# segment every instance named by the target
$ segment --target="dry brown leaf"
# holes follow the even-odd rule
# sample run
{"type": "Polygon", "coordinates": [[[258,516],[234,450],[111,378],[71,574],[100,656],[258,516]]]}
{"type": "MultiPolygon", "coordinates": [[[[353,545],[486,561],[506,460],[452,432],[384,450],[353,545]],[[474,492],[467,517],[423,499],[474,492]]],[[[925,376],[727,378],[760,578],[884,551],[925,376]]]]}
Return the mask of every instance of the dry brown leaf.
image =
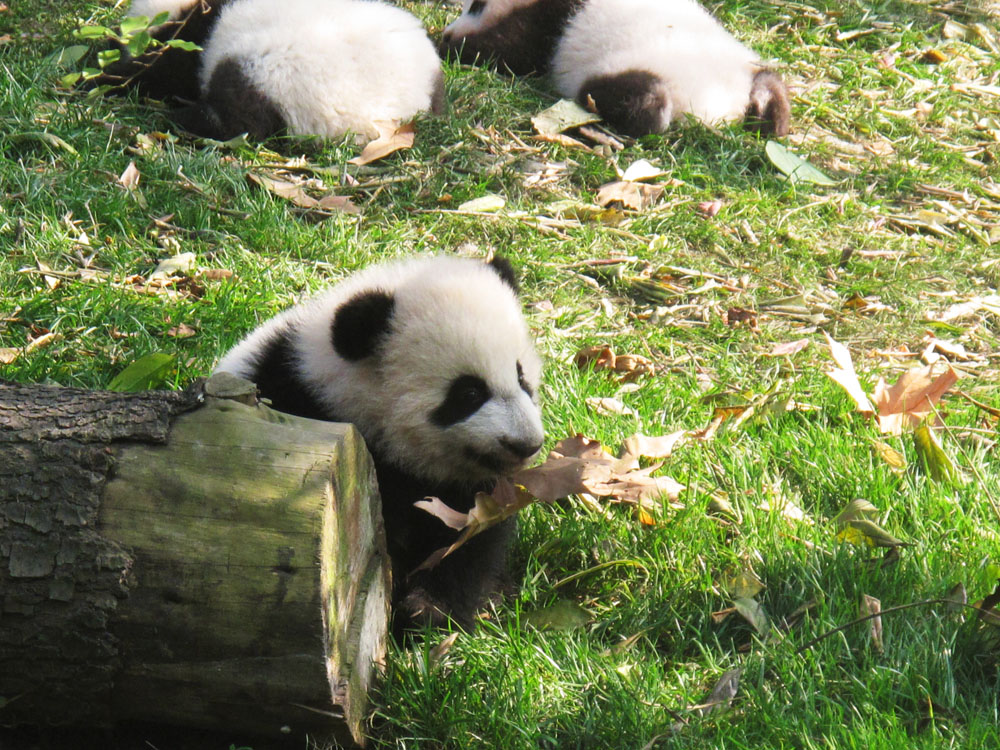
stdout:
{"type": "Polygon", "coordinates": [[[514,475],[512,480],[536,498],[545,502],[551,502],[574,494],[587,493],[598,495],[609,495],[613,473],[613,467],[611,459],[588,459],[572,457],[551,457],[540,466],[524,470],[514,475]]]}
{"type": "Polygon", "coordinates": [[[455,631],[446,637],[429,651],[428,658],[428,664],[432,666],[441,661],[448,653],[460,635],[460,631],[455,631]]]}
{"type": "Polygon", "coordinates": [[[249,172],[247,176],[250,181],[263,187],[270,192],[287,200],[297,207],[311,211],[340,211],[352,214],[360,213],[360,209],[347,197],[330,194],[317,199],[309,195],[302,185],[260,173],[249,172]]]}
{"type": "Polygon", "coordinates": [[[880,615],[881,611],[881,603],[879,599],[863,594],[859,610],[859,617],[866,617],[874,615],[869,621],[870,625],[870,635],[875,649],[881,651],[883,647],[883,634],[882,623],[880,615]]]}
{"type": "Polygon", "coordinates": [[[401,125],[394,121],[374,121],[373,124],[379,134],[377,138],[369,142],[364,148],[359,156],[349,160],[348,163],[360,166],[379,160],[399,150],[412,148],[415,138],[415,124],[411,121],[401,125]]]}
{"type": "MultiPolygon", "coordinates": [[[[930,334],[926,339],[927,345],[922,356],[926,355],[930,351],[944,356],[953,361],[968,361],[976,358],[976,356],[965,349],[964,345],[959,342],[944,339],[940,339],[930,334]]],[[[934,363],[925,360],[928,365],[934,363]]]]}
{"type": "Polygon", "coordinates": [[[118,179],[119,183],[128,190],[132,190],[138,187],[140,177],[140,173],[134,162],[131,160],[118,179]]]}
{"type": "Polygon", "coordinates": [[[47,264],[41,261],[36,261],[37,268],[42,274],[43,280],[50,290],[56,289],[61,283],[61,279],[56,276],[52,275],[54,272],[47,264]]]}
{"type": "Polygon", "coordinates": [[[689,436],[689,432],[685,430],[679,430],[667,435],[659,436],[649,436],[637,433],[626,439],[624,443],[622,458],[628,456],[654,458],[668,458],[672,453],[673,449],[685,443],[689,436]]]}
{"type": "Polygon", "coordinates": [[[940,375],[935,377],[931,366],[911,369],[903,373],[890,388],[881,377],[876,385],[873,396],[877,407],[877,418],[880,431],[886,434],[901,435],[904,429],[916,427],[933,409],[942,396],[958,379],[958,375],[950,366],[940,375]]]}
{"type": "Polygon", "coordinates": [[[415,571],[432,568],[470,539],[485,530],[510,518],[523,508],[535,501],[534,497],[516,488],[508,480],[501,480],[497,485],[492,494],[476,493],[474,506],[468,513],[463,514],[451,508],[435,497],[414,503],[415,506],[433,515],[452,528],[461,529],[461,533],[454,543],[446,548],[440,548],[430,555],[415,571]]]}
{"type": "Polygon", "coordinates": [[[52,332],[48,332],[32,340],[25,347],[8,347],[0,348],[0,364],[10,364],[16,360],[21,355],[26,354],[43,347],[58,339],[59,334],[52,332]]]}
{"type": "Polygon", "coordinates": [[[329,194],[320,198],[315,205],[315,208],[320,210],[341,212],[349,214],[358,214],[362,210],[347,196],[329,194]]]}
{"type": "Polygon", "coordinates": [[[517,472],[508,480],[500,480],[492,494],[477,493],[474,506],[467,514],[454,510],[436,498],[428,498],[414,504],[461,533],[452,546],[435,551],[417,570],[431,568],[478,533],[509,518],[534,501],[551,502],[571,495],[605,497],[615,502],[638,506],[642,510],[658,510],[660,506],[653,499],[664,496],[674,502],[685,487],[668,476],[650,477],[659,465],[636,470],[609,455],[599,442],[579,434],[558,443],[542,465],[517,472]]]}
{"type": "Polygon", "coordinates": [[[789,356],[803,350],[810,344],[810,339],[798,339],[798,340],[775,345],[765,356],[777,357],[778,356],[789,356]]]}
{"type": "Polygon", "coordinates": [[[826,373],[828,376],[844,388],[854,401],[859,412],[869,415],[876,411],[859,383],[850,354],[846,347],[837,342],[824,331],[833,359],[840,368],[826,373]]]}
{"type": "Polygon", "coordinates": [[[589,438],[579,433],[572,437],[561,440],[553,447],[551,455],[589,459],[602,459],[609,460],[613,458],[603,447],[600,441],[589,438]]]}
{"type": "Polygon", "coordinates": [[[306,193],[302,185],[279,179],[259,173],[249,172],[246,177],[252,182],[263,187],[270,192],[302,208],[310,209],[316,206],[319,201],[306,193]]]}
{"type": "Polygon", "coordinates": [[[758,324],[758,314],[755,310],[744,308],[732,307],[727,309],[723,316],[724,322],[731,327],[738,327],[743,324],[752,331],[756,332],[760,331],[758,324]]]}
{"type": "Polygon", "coordinates": [[[568,148],[575,148],[593,152],[591,148],[582,142],[563,133],[555,134],[544,134],[533,136],[531,140],[536,141],[554,143],[561,145],[568,148]]]}
{"type": "Polygon", "coordinates": [[[640,159],[628,166],[624,172],[620,174],[620,178],[624,181],[645,181],[668,175],[667,173],[644,159],[640,159]]]}
{"type": "Polygon", "coordinates": [[[640,355],[632,354],[617,355],[608,347],[595,346],[582,349],[575,355],[574,360],[577,367],[582,369],[593,363],[594,371],[605,370],[620,374],[620,382],[633,382],[645,375],[655,374],[655,367],[652,361],[640,355]]]}
{"type": "Polygon", "coordinates": [[[177,326],[169,328],[166,332],[167,336],[179,338],[187,338],[196,335],[196,330],[186,324],[182,323],[177,326]]]}
{"type": "Polygon", "coordinates": [[[595,370],[608,369],[614,369],[616,356],[609,347],[595,346],[582,349],[574,356],[574,363],[578,368],[583,369],[592,363],[595,370]]]}
{"type": "Polygon", "coordinates": [[[700,202],[697,207],[698,211],[705,216],[711,218],[716,216],[722,208],[723,204],[721,200],[716,199],[716,200],[700,202]]]}
{"type": "Polygon", "coordinates": [[[611,397],[587,397],[584,402],[602,416],[630,416],[638,419],[638,413],[619,399],[611,397]]]}
{"type": "Polygon", "coordinates": [[[625,207],[637,211],[645,210],[655,203],[664,192],[664,187],[629,181],[617,181],[605,185],[600,188],[597,195],[596,203],[601,206],[607,206],[612,203],[619,202],[625,207]]]}
{"type": "Polygon", "coordinates": [[[466,526],[468,521],[468,515],[454,510],[444,503],[437,497],[430,497],[416,503],[415,505],[435,516],[451,529],[461,530],[466,526]]]}

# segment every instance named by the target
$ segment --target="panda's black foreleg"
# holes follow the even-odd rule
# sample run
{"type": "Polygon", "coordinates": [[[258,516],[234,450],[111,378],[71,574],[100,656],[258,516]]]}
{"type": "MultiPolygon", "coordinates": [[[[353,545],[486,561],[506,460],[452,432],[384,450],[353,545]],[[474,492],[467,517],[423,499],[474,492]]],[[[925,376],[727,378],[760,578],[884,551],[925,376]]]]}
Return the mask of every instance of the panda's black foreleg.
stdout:
{"type": "Polygon", "coordinates": [[[754,76],[750,93],[750,102],[746,111],[745,125],[748,130],[770,135],[781,136],[787,135],[790,129],[790,106],[788,90],[786,85],[779,75],[770,70],[760,70],[754,76]]]}
{"type": "Polygon", "coordinates": [[[175,122],[185,130],[196,135],[222,140],[228,140],[246,132],[253,140],[264,140],[285,130],[286,123],[274,102],[252,82],[236,59],[227,59],[217,65],[207,88],[194,106],[175,111],[172,116],[175,122]]]}
{"type": "Polygon", "coordinates": [[[449,622],[467,630],[472,627],[476,614],[501,588],[507,574],[507,555],[511,540],[516,530],[516,519],[511,519],[474,537],[431,569],[414,572],[397,581],[399,586],[394,624],[397,631],[413,625],[447,626],[449,622]]]}

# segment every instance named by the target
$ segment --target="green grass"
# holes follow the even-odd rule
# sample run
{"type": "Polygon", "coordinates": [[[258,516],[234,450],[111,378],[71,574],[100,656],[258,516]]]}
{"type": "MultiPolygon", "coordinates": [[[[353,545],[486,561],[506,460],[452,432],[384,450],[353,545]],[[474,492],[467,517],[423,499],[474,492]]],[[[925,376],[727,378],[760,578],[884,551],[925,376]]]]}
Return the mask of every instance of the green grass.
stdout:
{"type": "MultiPolygon", "coordinates": [[[[1000,406],[1000,315],[982,309],[941,326],[928,320],[954,304],[996,293],[1000,280],[1000,57],[989,50],[999,34],[988,4],[714,2],[720,18],[779,66],[794,90],[792,149],[838,181],[832,189],[789,184],[763,154],[765,142],[734,128],[682,127],[607,156],[531,140],[530,116],[554,101],[542,80],[515,80],[457,65],[446,68],[451,115],[420,120],[415,147],[362,170],[346,165],[354,146],[294,139],[230,150],[146,135],[169,129],[161,109],[134,99],[93,100],[55,86],[62,72],[46,61],[80,20],[111,21],[110,3],[22,1],[0,13],[0,125],[0,349],[24,347],[50,332],[55,336],[0,368],[3,379],[101,388],[131,361],[156,350],[178,355],[166,385],[177,388],[210,371],[216,358],[257,323],[302,297],[376,260],[416,252],[501,252],[516,263],[546,371],[542,393],[549,444],[580,431],[616,449],[627,435],[707,428],[716,409],[778,392],[812,408],[762,416],[679,448],[661,470],[688,486],[674,507],[664,502],[647,525],[626,505],[541,504],[524,511],[512,570],[520,587],[439,660],[429,658],[437,632],[409,649],[394,649],[368,725],[375,748],[989,748],[1000,740],[996,630],[936,603],[883,615],[883,649],[874,646],[868,622],[830,632],[856,619],[863,594],[881,599],[883,609],[940,597],[961,582],[974,602],[993,591],[1000,564],[1000,476],[996,418],[950,393],[942,402],[943,444],[965,477],[957,486],[935,484],[923,471],[909,436],[883,437],[824,373],[832,367],[822,331],[850,346],[863,385],[894,379],[916,361],[877,353],[897,346],[920,353],[928,333],[963,343],[972,358],[953,363],[964,377],[956,387],[996,409],[1000,406]],[[667,170],[661,202],[615,227],[567,221],[539,229],[554,200],[593,201],[600,186],[641,157],[667,170]],[[364,214],[313,221],[246,180],[246,173],[301,156],[324,172],[298,172],[352,197],[364,214]],[[855,497],[875,504],[881,527],[910,544],[894,559],[838,540],[832,518],[855,497]],[[631,389],[571,362],[578,349],[598,344],[651,358],[658,372],[631,389]],[[728,580],[749,569],[766,585],[755,597],[772,623],[762,634],[737,614],[712,618],[734,603],[728,580]],[[168,293],[143,286],[158,262],[181,251],[195,253],[198,271],[168,293]],[[563,630],[537,630],[531,614],[566,601],[587,612],[588,623],[563,630]],[[743,668],[738,693],[729,710],[694,712],[726,669],[743,668]],[[504,196],[507,207],[489,218],[453,213],[462,202],[490,193],[504,196]],[[585,403],[595,396],[618,396],[639,416],[602,417],[585,403]],[[898,475],[873,452],[872,440],[884,440],[905,456],[909,467],[898,475]],[[652,302],[631,283],[654,272],[674,294],[652,302]],[[774,345],[804,338],[812,345],[791,357],[768,357],[774,345]],[[139,190],[129,193],[116,181],[131,160],[141,172],[139,190]],[[755,310],[758,327],[726,325],[728,309],[755,310]],[[965,40],[942,35],[947,14],[968,29],[965,40]],[[761,508],[792,501],[805,521],[761,508]],[[793,296],[799,315],[782,315],[772,303],[793,296]],[[716,199],[723,205],[711,219],[698,206],[716,199]],[[169,335],[182,322],[195,330],[186,339],[169,335]],[[587,260],[622,259],[620,264],[592,267],[587,260]],[[718,498],[728,499],[732,513],[716,512],[718,498]],[[209,269],[229,270],[230,278],[210,279],[209,269]],[[54,289],[39,270],[56,271],[54,289]]],[[[419,3],[410,6],[436,30],[454,9],[419,3]]]]}

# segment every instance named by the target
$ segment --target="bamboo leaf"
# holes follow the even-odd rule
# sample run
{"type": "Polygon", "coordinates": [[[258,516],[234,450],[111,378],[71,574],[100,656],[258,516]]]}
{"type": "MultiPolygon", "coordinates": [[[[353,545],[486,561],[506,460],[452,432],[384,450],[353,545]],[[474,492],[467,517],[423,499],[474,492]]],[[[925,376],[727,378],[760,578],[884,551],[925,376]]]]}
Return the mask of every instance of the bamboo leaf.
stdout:
{"type": "Polygon", "coordinates": [[[775,141],[768,141],[766,145],[766,154],[775,167],[789,178],[792,183],[808,183],[825,186],[831,186],[837,183],[804,159],[791,152],[782,144],[775,141]]]}
{"type": "Polygon", "coordinates": [[[142,357],[132,363],[116,376],[108,386],[109,390],[119,392],[133,392],[147,390],[161,385],[166,381],[166,376],[175,360],[175,355],[158,352],[153,352],[142,357]]]}

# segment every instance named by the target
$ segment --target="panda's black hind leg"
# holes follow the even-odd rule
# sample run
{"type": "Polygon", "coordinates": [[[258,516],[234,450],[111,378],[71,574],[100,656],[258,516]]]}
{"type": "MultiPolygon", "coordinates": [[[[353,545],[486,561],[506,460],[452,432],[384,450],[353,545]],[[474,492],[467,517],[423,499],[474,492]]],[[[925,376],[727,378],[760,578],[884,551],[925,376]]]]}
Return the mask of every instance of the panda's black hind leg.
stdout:
{"type": "Polygon", "coordinates": [[[253,140],[264,140],[285,130],[286,124],[275,103],[249,79],[237,60],[230,58],[219,63],[214,70],[207,89],[197,104],[173,112],[172,119],[183,129],[196,135],[222,140],[227,140],[246,132],[253,140]]]}
{"type": "Polygon", "coordinates": [[[580,105],[597,113],[618,132],[633,137],[660,132],[669,124],[671,117],[671,105],[663,79],[648,71],[631,69],[612,75],[594,76],[584,82],[577,95],[577,100],[580,105]]]}
{"type": "Polygon", "coordinates": [[[481,533],[430,569],[413,572],[396,582],[399,589],[394,597],[397,601],[393,625],[394,634],[399,638],[408,628],[425,625],[443,627],[452,624],[466,630],[473,626],[476,614],[498,591],[506,579],[507,552],[516,529],[516,520],[511,519],[481,533]]]}

